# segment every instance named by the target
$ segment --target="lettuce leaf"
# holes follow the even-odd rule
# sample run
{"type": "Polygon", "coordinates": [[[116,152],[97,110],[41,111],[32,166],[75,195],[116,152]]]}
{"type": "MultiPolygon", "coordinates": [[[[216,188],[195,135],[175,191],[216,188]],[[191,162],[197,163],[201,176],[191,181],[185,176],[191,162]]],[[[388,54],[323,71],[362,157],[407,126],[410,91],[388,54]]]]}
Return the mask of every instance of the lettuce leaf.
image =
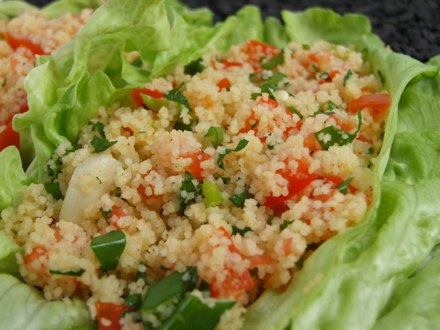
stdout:
{"type": "MultiPolygon", "coordinates": [[[[294,329],[370,329],[391,295],[396,284],[408,277],[438,241],[437,235],[437,218],[440,214],[435,202],[440,195],[439,182],[424,179],[412,186],[404,182],[383,182],[383,177],[398,124],[397,110],[402,93],[410,82],[422,75],[433,77],[437,71],[436,67],[424,65],[404,55],[388,52],[381,41],[372,33],[369,21],[362,15],[347,15],[342,17],[328,10],[315,8],[302,13],[282,12],[290,40],[301,42],[312,42],[317,38],[346,45],[353,44],[372,65],[373,72],[380,71],[386,78],[386,88],[390,93],[392,101],[384,142],[374,173],[375,177],[375,187],[372,203],[362,223],[346,232],[327,241],[306,261],[302,270],[294,275],[292,283],[286,291],[266,290],[260,298],[250,307],[246,317],[244,329],[282,329],[289,325],[294,329]]],[[[417,173],[418,167],[410,170],[417,173]]],[[[419,154],[418,159],[424,158],[419,154]]]]}
{"type": "Polygon", "coordinates": [[[82,10],[88,8],[95,9],[100,6],[99,0],[60,0],[58,1],[54,1],[45,6],[40,10],[45,13],[46,13],[49,19],[54,19],[69,13],[72,15],[80,14],[82,10]]]}
{"type": "Polygon", "coordinates": [[[69,306],[62,301],[53,302],[49,302],[45,300],[41,292],[36,289],[31,287],[12,276],[7,274],[0,274],[0,314],[3,329],[14,330],[50,330],[54,329],[61,330],[71,330],[74,325],[89,325],[91,322],[88,309],[85,303],[74,298],[69,306]]]}

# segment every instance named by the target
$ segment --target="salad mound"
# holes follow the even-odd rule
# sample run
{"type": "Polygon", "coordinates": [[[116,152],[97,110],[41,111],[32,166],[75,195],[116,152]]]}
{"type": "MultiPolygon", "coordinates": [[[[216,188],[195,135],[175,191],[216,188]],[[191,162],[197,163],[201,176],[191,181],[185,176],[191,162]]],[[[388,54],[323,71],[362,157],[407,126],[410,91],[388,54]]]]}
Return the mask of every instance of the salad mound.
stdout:
{"type": "Polygon", "coordinates": [[[24,258],[19,257],[20,273],[28,284],[42,288],[47,301],[78,295],[87,301],[92,318],[97,318],[103,329],[107,319],[128,329],[141,321],[149,327],[164,328],[182,307],[184,297],[200,294],[198,285],[179,298],[165,302],[152,300],[151,291],[174,276],[197,276],[205,285],[201,297],[211,297],[211,304],[218,306],[227,298],[229,303],[218,310],[213,319],[220,320],[219,329],[239,329],[247,306],[267,288],[284,290],[305,260],[321,242],[347,230],[349,226],[361,221],[371,200],[373,177],[371,172],[382,143],[381,138],[391,101],[380,81],[370,73],[360,54],[345,47],[318,41],[312,44],[289,43],[286,48],[276,48],[252,39],[220,55],[214,50],[189,64],[178,66],[173,74],[152,80],[139,89],[132,89],[124,107],[118,103],[108,109],[103,108],[82,128],[78,144],[62,143],[48,163],[46,183],[27,187],[23,190],[24,202],[17,207],[3,210],[4,232],[24,249],[24,258]],[[169,313],[149,310],[145,307],[149,299],[170,309],[169,313]],[[138,306],[125,306],[135,297],[143,303],[138,306]],[[116,311],[131,310],[130,317],[122,318],[116,311]],[[233,309],[221,317],[226,308],[233,309]]]}
{"type": "Polygon", "coordinates": [[[420,110],[418,95],[436,90],[428,77],[436,75],[436,68],[386,50],[362,15],[339,16],[327,10],[314,9],[301,13],[283,12],[284,25],[271,17],[263,23],[257,7],[247,6],[225,21],[213,26],[209,10],[191,10],[175,1],[110,0],[100,7],[72,41],[55,56],[40,56],[24,82],[30,111],[14,116],[13,128],[21,134],[26,173],[16,147],[9,147],[0,152],[0,204],[1,212],[0,255],[0,314],[6,327],[13,329],[29,324],[36,328],[164,329],[203,328],[283,329],[290,324],[294,329],[370,328],[389,323],[405,306],[405,295],[385,306],[395,291],[398,295],[406,285],[417,286],[437,264],[418,272],[408,285],[406,281],[439,241],[435,233],[437,214],[435,206],[436,171],[421,171],[435,164],[429,156],[438,142],[435,133],[424,134],[422,130],[435,130],[435,120],[421,122],[414,114],[423,110],[423,119],[439,110],[433,106],[420,110]],[[407,157],[407,134],[417,141],[429,141],[421,156],[407,157]],[[13,312],[25,306],[24,317],[17,318],[13,312]],[[421,237],[430,237],[422,244],[416,244],[421,237]],[[43,291],[20,283],[21,279],[43,291]],[[360,310],[361,300],[369,306],[360,310]],[[397,117],[398,102],[402,116],[397,117]]]}

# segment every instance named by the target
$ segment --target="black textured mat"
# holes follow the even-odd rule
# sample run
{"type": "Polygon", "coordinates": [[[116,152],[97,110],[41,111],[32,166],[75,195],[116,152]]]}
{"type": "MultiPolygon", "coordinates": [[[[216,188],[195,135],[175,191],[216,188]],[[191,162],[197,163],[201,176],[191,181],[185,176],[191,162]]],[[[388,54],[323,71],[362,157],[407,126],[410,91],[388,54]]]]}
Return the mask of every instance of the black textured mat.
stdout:
{"type": "MultiPolygon", "coordinates": [[[[183,2],[194,8],[205,6],[215,11],[215,21],[223,20],[228,16],[233,14],[245,4],[254,4],[260,7],[265,17],[271,15],[280,18],[281,9],[296,10],[302,10],[314,6],[318,6],[332,9],[340,14],[351,12],[366,14],[370,19],[375,33],[395,51],[407,54],[424,62],[434,55],[440,54],[440,14],[440,0],[396,0],[375,1],[367,0],[359,1],[337,0],[298,0],[288,1],[256,0],[250,1],[236,0],[232,1],[222,0],[184,0],[183,2]]],[[[46,0],[33,0],[29,2],[41,6],[51,1],[46,0]]]]}

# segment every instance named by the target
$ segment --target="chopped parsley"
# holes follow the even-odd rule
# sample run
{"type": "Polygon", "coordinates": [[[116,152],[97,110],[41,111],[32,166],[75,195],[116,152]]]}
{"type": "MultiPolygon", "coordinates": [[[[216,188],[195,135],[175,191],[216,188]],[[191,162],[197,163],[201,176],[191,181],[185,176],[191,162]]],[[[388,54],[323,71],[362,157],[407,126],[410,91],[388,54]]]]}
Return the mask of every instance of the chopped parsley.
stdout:
{"type": "Polygon", "coordinates": [[[242,193],[231,196],[229,199],[234,205],[240,208],[243,208],[245,204],[245,200],[248,199],[255,197],[247,191],[242,192],[242,193]]]}
{"type": "Polygon", "coordinates": [[[333,110],[338,109],[338,105],[337,107],[330,99],[328,102],[328,109],[329,111],[333,110]]]}
{"type": "Polygon", "coordinates": [[[180,122],[176,122],[174,126],[174,129],[182,131],[192,131],[191,126],[184,124],[180,122]]]}
{"type": "Polygon", "coordinates": [[[106,150],[114,145],[118,142],[117,140],[111,142],[106,139],[107,138],[102,139],[95,135],[92,140],[91,143],[91,145],[96,149],[91,153],[96,153],[105,151],[106,150]]]}
{"type": "Polygon", "coordinates": [[[105,125],[102,123],[98,121],[99,122],[94,123],[90,121],[89,124],[92,125],[92,131],[94,131],[96,130],[103,139],[106,139],[106,136],[104,130],[105,125]]]}
{"type": "Polygon", "coordinates": [[[231,182],[231,178],[222,176],[214,176],[215,180],[217,180],[221,178],[224,184],[229,184],[231,182]]]}
{"type": "Polygon", "coordinates": [[[346,145],[350,143],[355,139],[357,135],[360,130],[362,123],[362,116],[358,107],[358,114],[359,124],[358,128],[354,134],[351,134],[345,131],[343,131],[333,126],[329,126],[315,133],[314,134],[320,145],[324,150],[328,150],[332,146],[336,144],[340,146],[346,145]],[[327,135],[330,135],[330,139],[327,139],[327,135]]]}
{"type": "Polygon", "coordinates": [[[344,181],[337,186],[337,188],[342,194],[346,195],[348,192],[349,185],[350,183],[353,179],[353,177],[344,181]]]}
{"type": "Polygon", "coordinates": [[[195,60],[184,66],[184,74],[190,75],[192,76],[198,73],[200,73],[206,68],[202,63],[202,58],[198,58],[200,59],[195,60]]]}
{"type": "Polygon", "coordinates": [[[314,64],[312,64],[312,68],[317,72],[319,73],[320,71],[318,67],[314,64]]]}
{"type": "Polygon", "coordinates": [[[109,211],[104,211],[103,208],[100,208],[100,211],[102,215],[107,222],[109,222],[110,218],[110,214],[112,213],[112,209],[108,210],[109,211]]]}
{"type": "Polygon", "coordinates": [[[347,81],[350,77],[352,74],[351,70],[349,69],[345,76],[344,75],[343,86],[345,87],[347,81]]]}
{"type": "Polygon", "coordinates": [[[279,226],[280,230],[281,231],[282,231],[288,227],[288,225],[292,224],[295,220],[296,219],[292,220],[288,221],[289,220],[284,220],[282,224],[279,226]]]}
{"type": "Polygon", "coordinates": [[[299,115],[297,116],[302,120],[304,117],[301,113],[292,106],[288,106],[287,109],[287,110],[293,114],[299,115]]]}
{"type": "Polygon", "coordinates": [[[251,125],[251,129],[255,128],[258,124],[259,122],[260,121],[256,121],[255,123],[251,125]]]}
{"type": "Polygon", "coordinates": [[[180,213],[184,211],[187,205],[189,200],[188,201],[187,193],[189,193],[194,192],[196,195],[201,193],[202,187],[203,186],[199,183],[196,185],[194,185],[193,180],[197,180],[198,183],[199,181],[188,172],[186,171],[184,175],[184,179],[181,186],[180,193],[179,209],[178,212],[180,213]]]}
{"type": "Polygon", "coordinates": [[[53,197],[58,200],[62,198],[62,194],[60,189],[60,185],[59,182],[54,182],[52,183],[45,183],[44,186],[46,191],[50,194],[52,194],[53,197]]]}
{"type": "Polygon", "coordinates": [[[193,113],[193,111],[188,102],[187,96],[186,98],[181,91],[180,93],[179,89],[184,85],[183,81],[179,86],[166,93],[162,94],[167,100],[176,102],[177,103],[181,104],[185,107],[192,113],[193,113]]]}
{"type": "Polygon", "coordinates": [[[272,70],[276,68],[278,66],[284,64],[284,49],[281,49],[276,56],[275,56],[266,62],[261,66],[262,68],[268,70],[272,70]]]}
{"type": "Polygon", "coordinates": [[[253,232],[253,231],[250,227],[246,227],[243,229],[241,229],[236,226],[232,226],[233,233],[231,234],[233,235],[240,234],[238,235],[244,236],[245,233],[250,231],[253,232]]]}
{"type": "Polygon", "coordinates": [[[368,151],[369,156],[370,155],[373,155],[374,154],[374,150],[371,146],[368,151]]]}
{"type": "Polygon", "coordinates": [[[217,164],[221,169],[225,170],[223,159],[225,158],[225,156],[232,152],[236,152],[240,151],[246,147],[249,142],[249,141],[243,138],[242,138],[237,145],[238,146],[234,149],[227,149],[226,148],[225,153],[220,154],[217,160],[217,164]]]}
{"type": "Polygon", "coordinates": [[[268,219],[268,220],[269,225],[273,225],[272,224],[273,219],[277,216],[275,214],[271,214],[268,219]]]}

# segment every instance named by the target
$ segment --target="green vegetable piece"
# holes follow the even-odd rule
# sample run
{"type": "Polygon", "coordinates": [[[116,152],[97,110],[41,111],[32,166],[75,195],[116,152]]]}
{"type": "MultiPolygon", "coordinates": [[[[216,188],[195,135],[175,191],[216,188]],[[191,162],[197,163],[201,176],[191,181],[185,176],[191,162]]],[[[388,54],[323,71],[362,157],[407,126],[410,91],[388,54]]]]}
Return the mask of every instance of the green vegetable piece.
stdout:
{"type": "Polygon", "coordinates": [[[98,121],[92,125],[92,131],[94,131],[96,130],[103,139],[106,139],[106,136],[104,130],[105,125],[102,123],[98,121]]]}
{"type": "Polygon", "coordinates": [[[287,77],[286,75],[280,72],[274,71],[271,72],[273,73],[269,76],[258,72],[249,74],[249,80],[254,83],[258,84],[259,83],[266,82],[270,83],[277,84],[287,77]]]}
{"type": "Polygon", "coordinates": [[[111,209],[107,211],[105,211],[101,208],[100,207],[100,211],[102,215],[107,222],[109,222],[110,216],[111,212],[112,214],[112,209],[111,209]]]}
{"type": "Polygon", "coordinates": [[[229,184],[231,182],[231,178],[227,177],[219,176],[214,176],[214,177],[217,181],[220,177],[221,178],[224,184],[229,184]]]}
{"type": "Polygon", "coordinates": [[[351,70],[349,69],[345,76],[344,75],[343,86],[345,87],[347,81],[350,77],[352,74],[351,70]]]}
{"type": "Polygon", "coordinates": [[[277,216],[275,214],[271,214],[268,219],[268,220],[269,225],[273,225],[272,224],[273,219],[277,216]]]}
{"type": "Polygon", "coordinates": [[[380,70],[377,71],[377,72],[382,83],[382,85],[384,85],[386,80],[385,76],[384,76],[380,70]]]}
{"type": "Polygon", "coordinates": [[[202,58],[198,58],[200,59],[195,60],[184,66],[184,74],[190,75],[192,76],[203,71],[206,67],[200,62],[202,62],[202,58]]]}
{"type": "Polygon", "coordinates": [[[80,271],[72,271],[64,272],[53,270],[49,270],[50,275],[51,274],[58,275],[71,276],[80,277],[84,274],[85,270],[83,269],[78,270],[80,271]]]}
{"type": "Polygon", "coordinates": [[[62,198],[62,194],[60,189],[60,185],[59,182],[54,182],[52,183],[45,183],[44,186],[46,191],[50,194],[52,194],[53,197],[58,200],[62,198]]]}
{"type": "Polygon", "coordinates": [[[147,280],[146,267],[144,262],[140,260],[137,271],[135,278],[136,283],[139,279],[141,279],[145,282],[144,283],[148,285],[149,284],[147,280]]]}
{"type": "Polygon", "coordinates": [[[246,147],[249,142],[249,141],[243,138],[242,138],[237,145],[238,146],[234,149],[227,149],[226,148],[225,153],[220,154],[217,160],[217,165],[218,163],[219,167],[225,170],[223,160],[225,156],[232,152],[236,152],[240,151],[244,148],[246,147]]]}
{"type": "Polygon", "coordinates": [[[117,143],[119,141],[113,141],[111,142],[106,139],[102,139],[95,135],[92,140],[91,143],[91,145],[96,149],[91,153],[96,153],[105,151],[106,150],[117,143]]]}
{"type": "Polygon", "coordinates": [[[369,156],[370,155],[373,155],[374,154],[374,150],[371,146],[368,151],[369,156]]]}
{"type": "Polygon", "coordinates": [[[226,130],[222,127],[217,127],[211,126],[205,136],[206,137],[211,141],[211,142],[215,149],[216,148],[220,145],[223,139],[223,134],[227,133],[226,132],[226,130]]]}
{"type": "Polygon", "coordinates": [[[142,303],[142,294],[138,293],[136,294],[132,294],[127,297],[124,302],[125,305],[129,307],[134,307],[132,308],[138,309],[141,307],[142,303]]]}
{"type": "Polygon", "coordinates": [[[200,278],[197,272],[197,267],[191,267],[187,269],[187,270],[182,276],[187,286],[186,288],[186,292],[191,292],[196,289],[197,289],[202,292],[203,292],[204,296],[210,296],[210,291],[209,284],[206,280],[202,279],[200,281],[200,278]],[[187,279],[187,275],[189,275],[189,279],[187,279]]]}
{"type": "Polygon", "coordinates": [[[348,192],[350,182],[353,180],[353,177],[344,181],[337,186],[337,188],[342,194],[346,195],[348,192]]]}
{"type": "Polygon", "coordinates": [[[146,108],[151,109],[155,111],[159,111],[162,107],[169,107],[169,101],[165,99],[161,98],[155,98],[146,94],[141,93],[140,95],[146,108]]]}
{"type": "Polygon", "coordinates": [[[336,144],[342,146],[351,143],[356,137],[360,129],[362,123],[362,119],[361,114],[358,107],[358,113],[359,125],[357,131],[353,134],[341,130],[333,126],[327,127],[315,133],[314,134],[319,143],[324,150],[328,150],[332,146],[336,144]],[[324,134],[324,138],[322,140],[320,136],[322,134],[324,134]],[[330,139],[328,141],[326,135],[330,135],[330,139]]]}
{"type": "Polygon", "coordinates": [[[312,68],[317,72],[319,73],[320,71],[318,67],[314,64],[312,64],[312,68]]]}
{"type": "Polygon", "coordinates": [[[242,192],[242,193],[231,196],[229,199],[234,205],[240,208],[243,208],[246,201],[244,200],[253,198],[254,196],[247,191],[242,192]]]}
{"type": "Polygon", "coordinates": [[[330,75],[326,72],[323,72],[319,74],[319,78],[320,78],[325,81],[331,81],[330,75]]]}
{"type": "Polygon", "coordinates": [[[242,236],[244,236],[245,233],[249,231],[252,231],[253,232],[252,228],[248,227],[246,227],[243,229],[241,229],[236,226],[232,226],[233,231],[232,235],[234,235],[238,234],[242,236]]]}
{"type": "Polygon", "coordinates": [[[274,91],[278,90],[278,88],[275,84],[271,83],[267,83],[263,85],[262,84],[261,89],[262,93],[267,93],[271,99],[277,102],[277,101],[272,91],[274,91]]]}
{"type": "Polygon", "coordinates": [[[284,49],[281,49],[276,56],[275,56],[266,62],[261,66],[262,68],[268,70],[272,70],[276,68],[278,66],[284,64],[284,49]]]}
{"type": "Polygon", "coordinates": [[[251,99],[254,100],[256,100],[258,96],[260,96],[263,94],[259,93],[252,93],[251,95],[251,99]]]}
{"type": "Polygon", "coordinates": [[[126,244],[126,240],[125,233],[120,230],[116,230],[108,233],[104,235],[92,238],[91,243],[91,247],[96,256],[101,264],[101,270],[105,271],[110,270],[115,270],[118,264],[120,258],[125,248],[126,244]]]}
{"type": "Polygon", "coordinates": [[[328,102],[328,110],[330,111],[336,109],[338,109],[338,105],[337,107],[330,99],[328,102]]]}
{"type": "Polygon", "coordinates": [[[295,220],[296,219],[292,220],[288,221],[289,220],[284,220],[282,224],[279,226],[280,230],[281,231],[282,231],[288,227],[288,225],[292,224],[295,220]]]}
{"type": "Polygon", "coordinates": [[[297,110],[292,106],[288,106],[287,109],[287,110],[293,114],[294,114],[298,115],[301,120],[305,117],[297,110]]]}
{"type": "Polygon", "coordinates": [[[146,329],[155,329],[150,321],[153,316],[162,322],[169,316],[162,313],[163,309],[173,309],[178,303],[182,297],[185,290],[185,283],[182,278],[182,274],[178,272],[174,272],[150,286],[140,308],[140,315],[146,329]]]}
{"type": "Polygon", "coordinates": [[[256,121],[255,123],[251,125],[251,129],[255,128],[258,124],[259,122],[260,121],[256,121]]]}
{"type": "Polygon", "coordinates": [[[223,198],[217,184],[215,183],[211,183],[210,181],[204,180],[202,185],[202,189],[204,194],[205,199],[205,203],[208,208],[213,205],[219,203],[223,201],[223,198]]]}
{"type": "Polygon", "coordinates": [[[192,176],[189,172],[186,171],[184,175],[184,181],[182,182],[181,191],[194,192],[198,191],[197,190],[192,180],[196,180],[196,178],[192,176]]]}
{"type": "Polygon", "coordinates": [[[218,301],[213,306],[206,304],[194,295],[188,294],[177,307],[173,314],[164,322],[160,328],[162,330],[210,330],[214,329],[219,321],[220,317],[224,312],[232,307],[237,302],[233,301],[218,301]]]}
{"type": "Polygon", "coordinates": [[[192,113],[193,113],[193,111],[188,102],[188,100],[179,89],[184,85],[183,81],[179,86],[164,94],[163,95],[167,100],[182,104],[185,107],[192,113]]]}
{"type": "Polygon", "coordinates": [[[302,44],[302,48],[305,50],[309,50],[312,48],[307,44],[302,44]]]}
{"type": "Polygon", "coordinates": [[[184,124],[180,122],[176,122],[174,126],[174,129],[184,131],[192,131],[191,127],[188,125],[184,124]]]}

